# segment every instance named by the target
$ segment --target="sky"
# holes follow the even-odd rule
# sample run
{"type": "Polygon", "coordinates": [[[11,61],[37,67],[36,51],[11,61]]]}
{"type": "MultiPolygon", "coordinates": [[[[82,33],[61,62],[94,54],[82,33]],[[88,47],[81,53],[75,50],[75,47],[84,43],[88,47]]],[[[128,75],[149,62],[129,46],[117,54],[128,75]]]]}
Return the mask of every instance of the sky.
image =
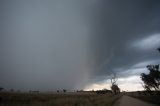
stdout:
{"type": "Polygon", "coordinates": [[[7,89],[28,90],[33,90],[50,91],[60,89],[75,90],[79,89],[90,90],[96,90],[105,88],[110,89],[111,84],[110,79],[115,73],[118,79],[117,83],[121,90],[135,91],[136,90],[143,90],[141,83],[140,74],[143,73],[147,73],[146,65],[151,64],[160,64],[160,55],[156,50],[156,48],[160,47],[160,0],[0,0],[0,77],[0,86],[7,89]]]}

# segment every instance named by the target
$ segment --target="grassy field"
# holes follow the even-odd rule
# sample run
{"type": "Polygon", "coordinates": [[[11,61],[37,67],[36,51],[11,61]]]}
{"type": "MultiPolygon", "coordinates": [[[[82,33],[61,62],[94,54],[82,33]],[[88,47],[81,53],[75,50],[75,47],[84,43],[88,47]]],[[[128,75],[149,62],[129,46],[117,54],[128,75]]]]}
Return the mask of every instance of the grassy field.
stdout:
{"type": "Polygon", "coordinates": [[[153,95],[145,94],[147,95],[141,94],[136,93],[138,92],[131,92],[133,93],[128,93],[128,95],[132,97],[137,98],[146,102],[152,103],[153,104],[160,105],[160,95],[153,95]]]}
{"type": "Polygon", "coordinates": [[[96,94],[92,93],[90,94],[85,93],[87,94],[79,93],[63,93],[55,94],[39,93],[35,94],[27,93],[0,93],[0,106],[112,106],[115,101],[121,97],[121,94],[114,96],[116,95],[108,94],[96,94]]]}

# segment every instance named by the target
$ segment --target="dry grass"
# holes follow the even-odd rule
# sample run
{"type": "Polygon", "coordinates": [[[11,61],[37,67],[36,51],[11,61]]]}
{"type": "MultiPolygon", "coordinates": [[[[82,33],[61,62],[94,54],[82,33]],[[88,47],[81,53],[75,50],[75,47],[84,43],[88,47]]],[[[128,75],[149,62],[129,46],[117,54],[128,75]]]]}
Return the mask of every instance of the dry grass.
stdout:
{"type": "Polygon", "coordinates": [[[0,93],[0,106],[112,106],[113,104],[117,99],[121,97],[121,95],[116,95],[116,96],[109,94],[108,95],[106,94],[101,95],[95,94],[85,94],[81,93],[67,94],[48,94],[42,93],[38,94],[22,93],[0,93]]]}
{"type": "MultiPolygon", "coordinates": [[[[144,95],[145,94],[140,94],[137,92],[132,92],[127,94],[132,97],[137,98],[146,102],[152,103],[153,104],[160,105],[160,95],[152,95],[148,94],[148,93],[144,95]]],[[[141,93],[143,93],[142,91],[141,93]]]]}

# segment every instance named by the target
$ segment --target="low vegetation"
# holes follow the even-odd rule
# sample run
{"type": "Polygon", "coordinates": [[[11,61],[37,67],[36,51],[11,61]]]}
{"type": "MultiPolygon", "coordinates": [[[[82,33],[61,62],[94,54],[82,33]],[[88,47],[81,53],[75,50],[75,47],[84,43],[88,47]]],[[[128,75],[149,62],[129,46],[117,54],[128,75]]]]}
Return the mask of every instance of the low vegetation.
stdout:
{"type": "Polygon", "coordinates": [[[41,93],[34,94],[36,93],[9,93],[1,92],[0,95],[0,105],[3,106],[112,106],[115,101],[121,97],[121,94],[115,95],[109,94],[105,94],[87,93],[57,93],[53,94],[41,93]]]}
{"type": "Polygon", "coordinates": [[[132,92],[127,94],[132,97],[137,98],[146,102],[158,105],[160,105],[160,93],[158,90],[157,92],[155,91],[150,92],[146,91],[140,91],[136,92],[132,92]]]}

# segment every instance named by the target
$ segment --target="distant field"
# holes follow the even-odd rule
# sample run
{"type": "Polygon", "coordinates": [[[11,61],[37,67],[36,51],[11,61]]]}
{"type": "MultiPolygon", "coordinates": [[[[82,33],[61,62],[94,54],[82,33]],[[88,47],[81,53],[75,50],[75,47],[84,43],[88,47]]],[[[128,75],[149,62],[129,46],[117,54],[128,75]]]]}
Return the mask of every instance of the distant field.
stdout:
{"type": "Polygon", "coordinates": [[[111,94],[102,94],[86,93],[60,93],[56,94],[39,93],[35,94],[27,93],[0,93],[0,106],[112,106],[115,101],[121,97],[121,94],[115,96],[111,94]]]}

